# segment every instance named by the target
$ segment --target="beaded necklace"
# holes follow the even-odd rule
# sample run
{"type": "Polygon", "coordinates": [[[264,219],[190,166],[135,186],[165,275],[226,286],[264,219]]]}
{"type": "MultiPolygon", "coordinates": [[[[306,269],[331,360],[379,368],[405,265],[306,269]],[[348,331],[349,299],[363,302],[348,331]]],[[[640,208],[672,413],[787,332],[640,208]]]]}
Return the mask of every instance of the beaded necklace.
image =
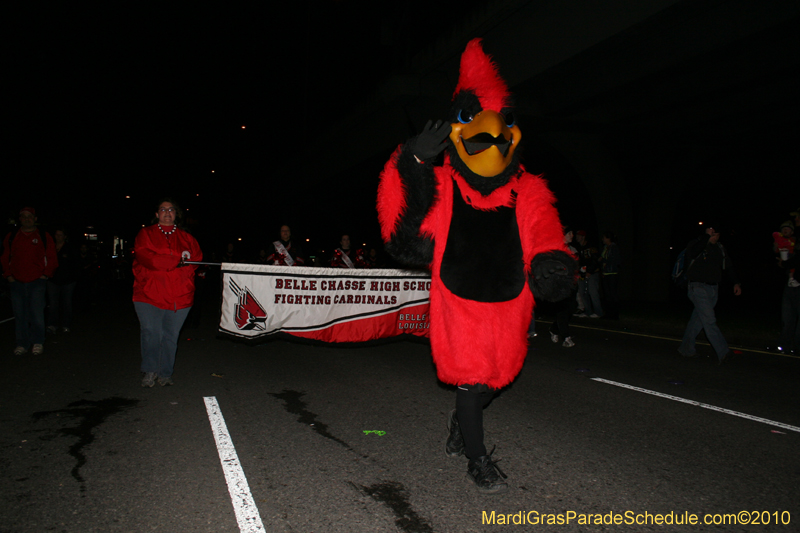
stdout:
{"type": "Polygon", "coordinates": [[[177,227],[176,225],[173,225],[171,230],[168,232],[163,229],[160,224],[157,224],[157,225],[159,229],[164,235],[168,237],[176,231],[177,227]]]}

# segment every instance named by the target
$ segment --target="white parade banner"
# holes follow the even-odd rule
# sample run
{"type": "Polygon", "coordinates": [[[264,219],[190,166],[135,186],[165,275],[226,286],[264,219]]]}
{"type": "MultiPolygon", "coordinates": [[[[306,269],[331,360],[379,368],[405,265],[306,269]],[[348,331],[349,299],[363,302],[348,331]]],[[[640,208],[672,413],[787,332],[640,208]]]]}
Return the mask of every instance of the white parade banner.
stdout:
{"type": "Polygon", "coordinates": [[[256,340],[280,333],[328,342],[360,342],[406,334],[427,336],[429,324],[429,306],[430,274],[425,272],[390,269],[344,269],[263,265],[232,263],[222,263],[222,302],[219,331],[238,338],[256,340]]]}

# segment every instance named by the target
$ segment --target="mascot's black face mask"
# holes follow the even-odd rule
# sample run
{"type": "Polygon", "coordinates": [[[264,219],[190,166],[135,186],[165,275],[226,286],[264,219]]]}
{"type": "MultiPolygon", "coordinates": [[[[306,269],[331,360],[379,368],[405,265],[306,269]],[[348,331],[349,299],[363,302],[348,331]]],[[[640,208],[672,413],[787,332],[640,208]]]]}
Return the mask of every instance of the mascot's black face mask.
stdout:
{"type": "Polygon", "coordinates": [[[510,106],[510,94],[503,79],[499,75],[496,67],[489,56],[484,53],[480,45],[480,41],[476,39],[470,42],[461,59],[460,78],[454,94],[450,138],[460,159],[476,175],[488,178],[503,174],[512,162],[516,148],[521,140],[521,132],[514,119],[510,106]]]}

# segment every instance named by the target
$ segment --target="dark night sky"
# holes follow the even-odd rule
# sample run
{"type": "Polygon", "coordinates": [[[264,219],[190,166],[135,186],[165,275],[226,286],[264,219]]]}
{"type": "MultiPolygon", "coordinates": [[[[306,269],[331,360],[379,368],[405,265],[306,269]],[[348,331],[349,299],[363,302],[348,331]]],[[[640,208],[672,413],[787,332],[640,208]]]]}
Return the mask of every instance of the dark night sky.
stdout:
{"type": "MultiPolygon", "coordinates": [[[[274,172],[290,163],[324,165],[312,159],[314,142],[337,142],[357,152],[346,140],[315,135],[319,126],[345,113],[391,72],[402,71],[409,58],[432,43],[480,3],[473,1],[461,2],[458,14],[434,3],[411,0],[404,11],[345,0],[247,10],[207,7],[142,9],[139,4],[108,4],[90,9],[61,4],[23,8],[7,17],[13,22],[5,69],[10,90],[6,109],[7,147],[3,182],[11,182],[1,200],[2,213],[13,220],[21,204],[34,204],[47,227],[67,222],[75,231],[86,225],[131,237],[151,217],[155,200],[168,193],[183,202],[198,223],[198,235],[219,249],[229,238],[244,235],[247,241],[272,241],[280,224],[290,222],[298,235],[333,244],[333,237],[346,230],[360,240],[376,241],[374,194],[383,160],[366,161],[353,170],[355,181],[368,182],[374,174],[374,186],[354,188],[323,174],[317,183],[302,183],[274,172]]],[[[717,176],[728,167],[734,179],[721,189],[718,181],[697,185],[699,195],[741,193],[742,173],[754,168],[776,173],[786,172],[786,153],[795,149],[782,137],[765,141],[756,161],[748,161],[748,146],[762,135],[755,131],[750,137],[706,145],[714,150],[696,158],[717,176]]],[[[785,190],[764,191],[764,198],[797,197],[795,169],[785,190]]]]}
{"type": "MultiPolygon", "coordinates": [[[[127,233],[151,217],[153,202],[167,193],[188,204],[206,227],[221,222],[238,234],[243,227],[269,226],[269,240],[279,224],[290,219],[308,233],[325,221],[302,210],[309,186],[279,178],[271,172],[307,155],[318,125],[345,112],[392,69],[402,68],[405,59],[437,38],[413,11],[397,13],[362,2],[309,2],[299,6],[219,11],[212,7],[142,9],[136,4],[108,4],[90,9],[58,4],[16,12],[10,59],[12,100],[8,110],[11,145],[5,171],[14,184],[2,201],[3,213],[13,219],[21,203],[38,206],[40,222],[103,226],[127,233]],[[276,193],[254,199],[252,183],[274,180],[276,193]]],[[[345,198],[345,209],[374,213],[374,190],[345,198]]],[[[443,8],[425,7],[427,15],[446,19],[443,8]]],[[[314,195],[328,196],[324,182],[314,195]]],[[[424,2],[409,2],[410,7],[426,6],[424,2]]]]}

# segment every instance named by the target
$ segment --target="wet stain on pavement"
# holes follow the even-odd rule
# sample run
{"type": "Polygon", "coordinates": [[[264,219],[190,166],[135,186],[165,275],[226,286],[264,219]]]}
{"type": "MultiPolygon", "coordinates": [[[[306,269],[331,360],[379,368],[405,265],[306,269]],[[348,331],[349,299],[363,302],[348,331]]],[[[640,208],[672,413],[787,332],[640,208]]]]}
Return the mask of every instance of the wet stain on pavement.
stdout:
{"type": "Polygon", "coordinates": [[[388,506],[396,516],[395,524],[401,529],[407,533],[433,533],[433,529],[426,521],[426,520],[418,515],[409,502],[405,489],[402,484],[397,482],[387,481],[387,482],[374,484],[370,486],[355,486],[357,490],[371,497],[375,500],[388,506]]]}
{"type": "Polygon", "coordinates": [[[66,409],[36,412],[31,415],[36,422],[50,415],[60,416],[65,414],[78,420],[77,426],[63,428],[58,431],[59,435],[77,437],[78,441],[69,448],[69,453],[75,458],[76,463],[71,472],[72,476],[81,484],[81,492],[85,492],[84,478],[80,474],[80,469],[87,462],[82,450],[94,441],[93,431],[110,416],[138,405],[139,400],[114,397],[96,401],[82,400],[71,403],[66,409]]]}
{"type": "Polygon", "coordinates": [[[286,410],[290,413],[298,415],[298,421],[309,426],[321,435],[338,443],[349,450],[353,450],[350,445],[334,436],[329,432],[326,424],[317,421],[317,415],[307,410],[307,404],[300,399],[306,394],[303,392],[289,390],[285,390],[280,393],[269,393],[269,395],[283,401],[286,410]]]}

